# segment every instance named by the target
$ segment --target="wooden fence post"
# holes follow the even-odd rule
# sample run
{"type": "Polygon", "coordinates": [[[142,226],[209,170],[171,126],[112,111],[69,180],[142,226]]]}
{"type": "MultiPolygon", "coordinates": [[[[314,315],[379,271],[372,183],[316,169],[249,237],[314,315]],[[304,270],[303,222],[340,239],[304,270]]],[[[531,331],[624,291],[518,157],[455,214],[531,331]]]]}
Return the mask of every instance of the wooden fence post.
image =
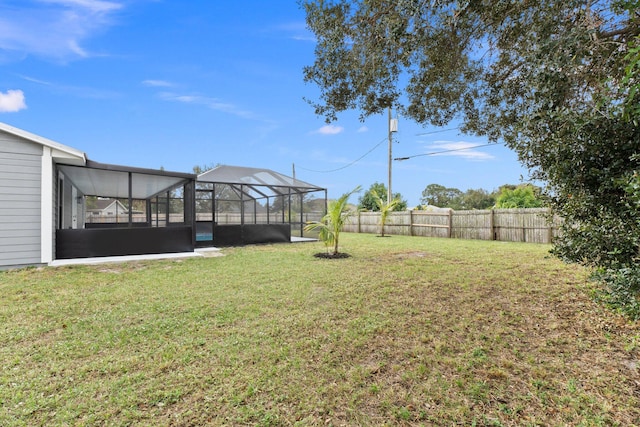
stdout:
{"type": "Polygon", "coordinates": [[[413,210],[410,210],[409,213],[409,234],[410,236],[414,236],[413,227],[413,210]]]}
{"type": "Polygon", "coordinates": [[[451,209],[449,209],[448,213],[448,238],[452,238],[453,216],[453,210],[451,209]]]}
{"type": "Polygon", "coordinates": [[[495,223],[494,212],[495,212],[493,208],[490,211],[490,227],[491,239],[489,240],[496,240],[497,238],[497,234],[495,228],[495,223]]]}

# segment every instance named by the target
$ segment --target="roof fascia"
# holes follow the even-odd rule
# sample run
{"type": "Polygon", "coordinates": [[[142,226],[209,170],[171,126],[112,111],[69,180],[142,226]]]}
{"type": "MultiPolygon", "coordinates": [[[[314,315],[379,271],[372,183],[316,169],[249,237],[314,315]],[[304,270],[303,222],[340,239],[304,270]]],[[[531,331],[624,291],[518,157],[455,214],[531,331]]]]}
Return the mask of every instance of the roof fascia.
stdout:
{"type": "Polygon", "coordinates": [[[72,147],[66,146],[57,142],[26,131],[9,125],[0,121],[0,130],[47,147],[52,148],[52,157],[63,160],[65,159],[71,161],[75,164],[84,164],[88,161],[85,153],[72,147]]]}
{"type": "Polygon", "coordinates": [[[194,180],[198,177],[196,174],[185,173],[143,168],[118,165],[107,164],[96,162],[91,160],[87,160],[86,167],[96,169],[120,172],[129,172],[149,175],[164,176],[178,178],[182,178],[188,180],[194,180]]]}

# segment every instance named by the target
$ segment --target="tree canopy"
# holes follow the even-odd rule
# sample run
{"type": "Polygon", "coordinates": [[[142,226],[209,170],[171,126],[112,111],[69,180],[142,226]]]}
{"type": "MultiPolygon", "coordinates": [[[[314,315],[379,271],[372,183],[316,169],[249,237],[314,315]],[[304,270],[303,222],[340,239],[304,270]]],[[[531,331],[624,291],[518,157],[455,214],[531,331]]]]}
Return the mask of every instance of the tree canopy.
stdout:
{"type": "Polygon", "coordinates": [[[524,184],[518,185],[506,184],[501,186],[497,191],[489,192],[483,189],[469,189],[464,192],[457,188],[444,186],[439,184],[430,184],[425,187],[422,193],[421,203],[425,205],[432,205],[443,208],[450,208],[456,210],[490,209],[495,207],[500,208],[531,208],[543,206],[543,202],[540,188],[531,184],[524,184]]]}
{"type": "Polygon", "coordinates": [[[302,0],[308,25],[317,37],[314,65],[303,68],[305,81],[316,83],[321,92],[319,101],[311,101],[319,114],[333,121],[341,111],[358,108],[364,117],[382,112],[388,107],[394,107],[418,123],[444,125],[456,117],[464,120],[465,130],[488,135],[494,140],[505,138],[511,144],[517,144],[519,133],[532,124],[521,124],[518,119],[558,108],[573,108],[579,111],[590,111],[600,94],[611,92],[613,85],[604,82],[619,82],[623,75],[621,64],[627,50],[627,43],[639,33],[636,11],[637,1],[553,0],[532,1],[506,0],[487,2],[455,0],[424,1],[420,0],[373,0],[363,1],[341,0],[302,0]]]}
{"type": "Polygon", "coordinates": [[[533,186],[529,184],[525,184],[510,188],[507,186],[503,186],[497,196],[495,206],[497,208],[504,208],[508,209],[517,208],[536,208],[543,207],[543,200],[537,196],[537,189],[533,186]]]}
{"type": "Polygon", "coordinates": [[[637,67],[637,51],[629,61],[630,45],[639,33],[638,0],[544,0],[540,1],[502,0],[489,2],[454,0],[423,1],[419,0],[367,0],[303,0],[308,26],[316,36],[315,63],[304,68],[304,79],[320,88],[320,100],[309,100],[317,112],[329,121],[337,119],[337,113],[350,109],[359,109],[363,118],[394,106],[405,116],[425,125],[444,125],[455,119],[462,120],[462,131],[488,137],[492,141],[502,141],[516,151],[522,163],[532,170],[534,179],[547,181],[556,194],[571,174],[575,184],[589,181],[591,173],[609,159],[609,154],[593,156],[592,147],[598,147],[605,135],[626,169],[637,167],[638,161],[628,159],[640,143],[638,128],[634,123],[620,120],[619,104],[637,106],[638,93],[628,96],[638,82],[633,76],[627,85],[622,84],[627,66],[637,67]]]}
{"type": "Polygon", "coordinates": [[[465,210],[484,209],[489,209],[493,207],[495,203],[496,199],[496,195],[487,191],[483,189],[468,189],[461,197],[461,209],[465,210]]]}
{"type": "Polygon", "coordinates": [[[460,205],[459,200],[463,193],[462,191],[456,188],[449,188],[442,185],[433,183],[426,186],[422,193],[421,203],[427,205],[431,205],[439,207],[448,207],[454,209],[460,209],[460,205]]]}

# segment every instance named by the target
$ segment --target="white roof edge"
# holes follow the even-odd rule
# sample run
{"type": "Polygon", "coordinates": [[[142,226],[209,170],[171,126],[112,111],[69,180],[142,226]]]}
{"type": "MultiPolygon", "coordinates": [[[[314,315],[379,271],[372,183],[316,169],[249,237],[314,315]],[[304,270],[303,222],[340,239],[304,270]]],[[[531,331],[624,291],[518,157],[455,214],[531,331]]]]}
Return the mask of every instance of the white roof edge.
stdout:
{"type": "Polygon", "coordinates": [[[59,143],[18,128],[14,127],[0,121],[0,130],[31,141],[51,148],[65,155],[64,157],[76,158],[81,160],[83,164],[87,162],[87,157],[85,153],[76,149],[59,143]]]}

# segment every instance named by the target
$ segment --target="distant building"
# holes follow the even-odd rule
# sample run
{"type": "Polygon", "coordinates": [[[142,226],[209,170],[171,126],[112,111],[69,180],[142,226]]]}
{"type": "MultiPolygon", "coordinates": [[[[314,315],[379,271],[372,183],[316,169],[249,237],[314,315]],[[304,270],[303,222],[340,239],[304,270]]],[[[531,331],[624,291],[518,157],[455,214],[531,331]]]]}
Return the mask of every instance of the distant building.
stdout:
{"type": "Polygon", "coordinates": [[[93,203],[94,207],[86,209],[87,214],[93,216],[107,216],[128,215],[128,210],[118,199],[98,199],[93,203]]]}

